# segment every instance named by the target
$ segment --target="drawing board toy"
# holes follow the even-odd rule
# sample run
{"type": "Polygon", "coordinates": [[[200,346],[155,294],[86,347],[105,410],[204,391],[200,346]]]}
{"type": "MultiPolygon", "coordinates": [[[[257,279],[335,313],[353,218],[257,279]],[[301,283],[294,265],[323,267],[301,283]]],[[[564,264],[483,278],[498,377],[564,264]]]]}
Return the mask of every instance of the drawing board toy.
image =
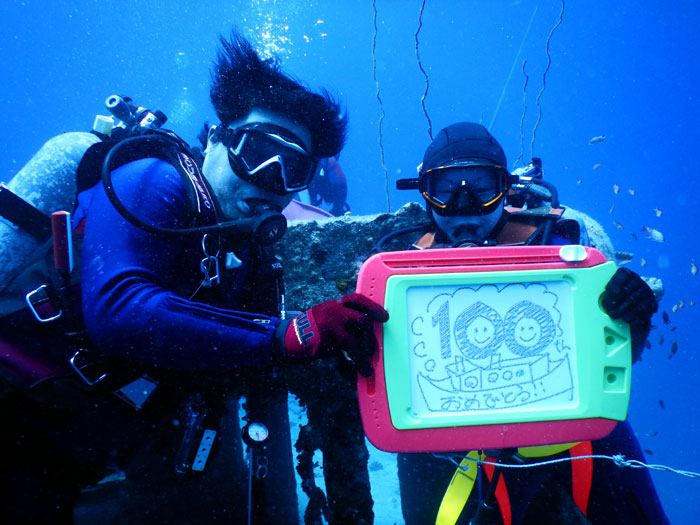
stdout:
{"type": "Polygon", "coordinates": [[[374,357],[375,376],[358,379],[358,398],[365,434],[378,449],[394,452],[433,452],[504,448],[572,442],[605,437],[627,414],[631,378],[631,350],[628,324],[608,317],[600,304],[600,296],[617,267],[594,248],[570,245],[443,249],[380,253],[365,261],[358,275],[357,291],[383,305],[391,316],[387,323],[375,329],[380,349],[374,357]]]}

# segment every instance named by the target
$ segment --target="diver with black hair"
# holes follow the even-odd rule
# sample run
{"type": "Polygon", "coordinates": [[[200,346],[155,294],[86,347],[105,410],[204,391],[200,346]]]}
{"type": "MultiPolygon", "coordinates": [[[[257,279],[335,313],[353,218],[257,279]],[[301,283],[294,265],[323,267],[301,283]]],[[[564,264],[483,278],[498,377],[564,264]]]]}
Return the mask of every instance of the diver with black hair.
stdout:
{"type": "Polygon", "coordinates": [[[324,209],[330,206],[329,213],[334,216],[339,216],[351,211],[347,201],[348,190],[346,177],[337,158],[333,156],[328,158],[323,159],[319,165],[319,171],[312,181],[308,189],[311,205],[324,209]]]}
{"type": "MultiPolygon", "coordinates": [[[[319,304],[296,316],[286,312],[280,265],[271,245],[283,233],[287,223],[275,221],[270,241],[248,235],[240,225],[279,215],[296,193],[309,187],[321,159],[336,156],[343,147],[347,122],[338,103],[325,92],[317,94],[282,72],[276,59],[262,60],[248,41],[234,30],[230,39],[222,39],[213,69],[210,95],[220,123],[207,129],[206,154],[200,172],[189,153],[177,152],[170,163],[160,156],[131,157],[127,146],[115,146],[105,158],[103,182],[80,192],[72,226],[83,235],[79,307],[73,308],[75,327],[46,333],[37,323],[15,317],[3,320],[3,332],[32,341],[37,351],[49,354],[66,345],[71,357],[65,375],[41,382],[28,392],[16,391],[0,399],[3,474],[0,486],[0,517],[4,523],[33,522],[68,523],[81,517],[74,509],[84,487],[127,471],[128,496],[110,504],[116,520],[143,523],[182,522],[297,523],[298,515],[286,401],[287,389],[277,381],[279,368],[298,366],[311,359],[329,357],[341,367],[371,376],[370,356],[375,352],[374,324],[389,319],[385,309],[358,293],[319,304]],[[244,430],[251,457],[250,470],[243,460],[237,405],[230,393],[245,395],[247,416],[244,430]],[[243,495],[264,484],[248,501],[243,495]]],[[[77,507],[84,516],[91,502],[77,507]]],[[[94,485],[97,494],[110,484],[94,485]]]]}
{"type": "MultiPolygon", "coordinates": [[[[449,462],[426,453],[399,453],[398,466],[403,515],[407,524],[485,523],[525,524],[530,523],[614,523],[619,524],[668,523],[647,469],[622,468],[611,461],[575,458],[594,454],[611,455],[622,454],[626,459],[644,461],[644,456],[628,421],[617,423],[612,433],[603,439],[556,447],[531,447],[528,453],[521,450],[486,451],[491,461],[518,464],[571,457],[572,461],[552,465],[518,469],[477,467],[480,472],[470,489],[455,495],[450,480],[464,475],[449,462]]],[[[539,160],[518,175],[508,173],[505,153],[494,137],[480,123],[460,122],[442,129],[426,150],[417,178],[397,181],[398,189],[418,189],[425,201],[431,224],[420,226],[427,230],[413,246],[418,249],[442,247],[494,246],[533,244],[588,244],[585,226],[576,220],[563,218],[555,188],[541,180],[539,160]],[[516,209],[507,205],[515,202],[526,209],[516,209]]],[[[612,318],[625,320],[630,326],[634,361],[639,359],[651,326],[651,317],[657,309],[657,302],[651,289],[637,274],[625,268],[619,268],[608,283],[602,298],[602,306],[612,318]]]]}

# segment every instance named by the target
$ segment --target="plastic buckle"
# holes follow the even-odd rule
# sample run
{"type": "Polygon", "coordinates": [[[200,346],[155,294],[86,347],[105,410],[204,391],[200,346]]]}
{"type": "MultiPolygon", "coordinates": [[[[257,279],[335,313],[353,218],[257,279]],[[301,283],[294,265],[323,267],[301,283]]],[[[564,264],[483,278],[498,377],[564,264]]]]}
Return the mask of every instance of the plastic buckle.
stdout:
{"type": "Polygon", "coordinates": [[[98,377],[92,381],[84,372],[85,370],[96,365],[83,355],[83,362],[78,361],[81,355],[88,352],[86,348],[81,348],[75,352],[75,353],[69,360],[70,365],[85,383],[89,386],[93,386],[107,377],[108,373],[103,373],[98,377]]]}

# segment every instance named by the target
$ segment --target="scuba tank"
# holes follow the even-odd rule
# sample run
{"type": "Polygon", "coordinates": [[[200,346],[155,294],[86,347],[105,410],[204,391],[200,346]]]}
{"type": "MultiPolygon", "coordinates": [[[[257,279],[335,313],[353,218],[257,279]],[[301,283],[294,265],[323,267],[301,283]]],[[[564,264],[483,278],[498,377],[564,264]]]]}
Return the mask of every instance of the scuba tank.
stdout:
{"type": "MultiPolygon", "coordinates": [[[[2,193],[8,192],[6,198],[11,199],[11,193],[22,198],[46,216],[47,221],[51,212],[59,210],[72,210],[75,204],[76,194],[76,172],[81,159],[90,146],[101,141],[97,135],[87,132],[69,132],[54,137],[45,143],[36,154],[3,188],[2,193]]],[[[7,283],[10,276],[23,267],[30,255],[40,247],[46,239],[38,238],[9,220],[0,220],[0,283],[7,283]]],[[[0,216],[5,216],[0,202],[0,216]]]]}

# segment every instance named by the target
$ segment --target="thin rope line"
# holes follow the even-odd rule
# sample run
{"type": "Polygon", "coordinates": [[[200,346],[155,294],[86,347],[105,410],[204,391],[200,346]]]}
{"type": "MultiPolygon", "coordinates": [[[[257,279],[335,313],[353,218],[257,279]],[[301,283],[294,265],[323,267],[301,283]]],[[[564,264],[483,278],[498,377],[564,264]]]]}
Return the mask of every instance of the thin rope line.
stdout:
{"type": "Polygon", "coordinates": [[[523,94],[523,110],[521,115],[520,124],[520,150],[519,155],[514,164],[512,168],[516,168],[523,158],[524,152],[524,125],[527,108],[526,99],[526,91],[529,79],[525,69],[526,68],[527,60],[524,60],[522,66],[522,72],[524,77],[523,94]]]}
{"type": "Polygon", "coordinates": [[[385,117],[385,112],[380,93],[380,86],[377,77],[376,42],[378,31],[378,27],[377,23],[378,13],[376,6],[376,0],[373,0],[372,5],[374,13],[374,31],[372,44],[373,76],[376,88],[376,97],[380,105],[381,113],[378,124],[378,135],[381,163],[385,176],[385,187],[387,207],[388,214],[391,210],[389,190],[389,179],[388,170],[385,163],[385,156],[383,142],[382,124],[385,117]]]}
{"type": "Polygon", "coordinates": [[[539,6],[539,1],[534,9],[527,27],[520,44],[520,46],[512,64],[509,74],[505,83],[491,121],[488,127],[489,132],[490,131],[498,113],[508,85],[512,77],[516,65],[525,43],[539,6]]]}
{"type": "Polygon", "coordinates": [[[415,53],[419,68],[425,79],[425,89],[421,98],[421,105],[428,124],[428,133],[431,143],[433,139],[432,128],[432,122],[428,114],[425,103],[429,90],[430,84],[428,75],[424,69],[419,54],[419,34],[422,28],[422,16],[424,11],[426,0],[423,0],[419,13],[418,20],[419,24],[415,36],[415,53]]]}
{"type": "Polygon", "coordinates": [[[460,469],[465,471],[469,469],[460,465],[464,459],[482,464],[497,466],[501,468],[513,468],[517,469],[538,467],[565,462],[584,459],[605,459],[613,461],[618,466],[632,468],[646,468],[652,470],[665,471],[675,473],[687,477],[700,479],[700,473],[672,468],[668,466],[657,464],[647,464],[638,460],[628,460],[621,454],[617,454],[612,456],[602,455],[591,455],[568,457],[532,463],[522,464],[512,464],[487,461],[479,459],[473,459],[466,456],[457,461],[453,456],[441,454],[433,454],[434,457],[450,461],[460,469]]]}
{"type": "Polygon", "coordinates": [[[551,56],[549,50],[550,42],[555,31],[562,23],[565,6],[565,0],[562,0],[561,5],[561,9],[558,20],[550,32],[546,41],[546,45],[545,49],[548,61],[543,74],[542,86],[536,99],[536,103],[538,110],[538,117],[533,130],[531,145],[531,154],[530,152],[531,159],[534,154],[534,146],[537,129],[542,117],[542,109],[540,104],[540,100],[546,88],[546,76],[551,64],[551,56]]]}

